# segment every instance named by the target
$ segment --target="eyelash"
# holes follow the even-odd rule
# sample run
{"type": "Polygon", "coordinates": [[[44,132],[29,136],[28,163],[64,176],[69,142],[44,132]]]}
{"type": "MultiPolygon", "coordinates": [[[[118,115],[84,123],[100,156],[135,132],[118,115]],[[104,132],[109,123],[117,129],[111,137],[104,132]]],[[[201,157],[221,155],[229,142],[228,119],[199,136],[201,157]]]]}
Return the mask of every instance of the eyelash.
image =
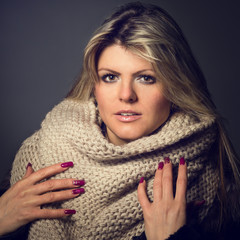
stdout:
{"type": "Polygon", "coordinates": [[[113,74],[106,74],[102,76],[101,79],[102,80],[107,83],[115,82],[117,80],[110,80],[112,79],[108,80],[107,79],[107,78],[112,77],[116,78],[117,76],[113,74]]]}
{"type": "MultiPolygon", "coordinates": [[[[136,78],[136,79],[145,84],[152,84],[156,82],[156,78],[150,75],[141,75],[136,78]],[[143,78],[144,78],[144,80],[140,80],[143,78]]],[[[107,83],[117,82],[115,81],[117,80],[114,80],[119,77],[113,74],[104,74],[101,78],[101,80],[107,83]],[[115,79],[113,79],[108,80],[106,79],[110,77],[115,79]]]]}
{"type": "Polygon", "coordinates": [[[144,78],[144,80],[142,82],[145,84],[152,84],[156,82],[156,78],[150,75],[141,75],[138,77],[136,78],[139,79],[144,78]],[[147,77],[147,81],[146,79],[147,77]]]}

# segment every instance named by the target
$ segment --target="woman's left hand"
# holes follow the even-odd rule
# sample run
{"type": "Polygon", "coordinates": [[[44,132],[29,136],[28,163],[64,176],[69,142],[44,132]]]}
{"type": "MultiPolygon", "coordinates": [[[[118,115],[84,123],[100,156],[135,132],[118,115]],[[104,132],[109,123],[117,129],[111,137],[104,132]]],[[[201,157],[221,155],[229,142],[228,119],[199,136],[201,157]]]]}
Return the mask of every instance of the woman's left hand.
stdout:
{"type": "Polygon", "coordinates": [[[169,158],[165,158],[165,163],[161,162],[156,172],[154,182],[153,189],[154,201],[150,202],[147,196],[146,191],[146,183],[143,178],[140,181],[138,188],[138,198],[141,206],[143,210],[145,229],[145,233],[148,240],[163,240],[168,238],[172,234],[173,234],[184,225],[186,224],[186,199],[187,177],[187,169],[186,164],[184,158],[181,157],[178,172],[178,176],[176,186],[176,193],[174,198],[173,193],[172,165],[169,158]]]}

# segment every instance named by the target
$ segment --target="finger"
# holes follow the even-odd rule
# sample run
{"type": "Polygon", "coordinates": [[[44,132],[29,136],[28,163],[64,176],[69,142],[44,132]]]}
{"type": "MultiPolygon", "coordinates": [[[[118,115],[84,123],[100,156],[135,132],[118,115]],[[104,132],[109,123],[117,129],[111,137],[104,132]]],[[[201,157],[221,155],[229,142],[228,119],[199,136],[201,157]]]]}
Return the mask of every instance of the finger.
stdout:
{"type": "Polygon", "coordinates": [[[85,185],[85,181],[84,180],[68,179],[51,179],[33,186],[27,191],[31,192],[33,194],[37,195],[52,191],[64,189],[74,188],[85,185]]]}
{"type": "Polygon", "coordinates": [[[24,179],[31,175],[34,171],[32,167],[32,164],[30,163],[29,162],[26,168],[26,172],[23,178],[24,179]]]}
{"type": "Polygon", "coordinates": [[[150,206],[151,204],[149,201],[149,200],[147,196],[146,189],[146,180],[145,182],[144,178],[141,178],[140,182],[138,186],[137,195],[138,193],[138,199],[144,213],[150,206]]]}
{"type": "Polygon", "coordinates": [[[31,201],[32,205],[39,206],[50,203],[62,201],[71,199],[76,197],[84,193],[86,193],[85,192],[84,188],[77,188],[79,189],[61,191],[56,192],[52,192],[46,193],[42,195],[34,197],[30,200],[28,201],[31,201]]]}
{"type": "Polygon", "coordinates": [[[76,210],[72,209],[39,209],[32,212],[32,216],[30,220],[33,220],[37,218],[40,219],[50,219],[61,218],[66,216],[71,215],[76,213],[76,210]]]}
{"type": "Polygon", "coordinates": [[[62,163],[55,164],[51,166],[43,168],[35,172],[29,176],[28,181],[29,184],[35,184],[46,178],[53,176],[64,171],[68,169],[68,168],[73,166],[73,162],[67,162],[60,164],[62,163]]]}
{"type": "Polygon", "coordinates": [[[177,200],[184,201],[184,203],[186,199],[187,181],[187,166],[184,158],[182,157],[180,160],[178,171],[178,176],[176,186],[176,192],[175,199],[177,200]]]}
{"type": "Polygon", "coordinates": [[[153,190],[154,202],[159,202],[162,198],[162,179],[164,163],[162,162],[160,162],[158,166],[158,168],[155,174],[154,182],[153,186],[153,190]]]}
{"type": "Polygon", "coordinates": [[[173,188],[172,171],[172,164],[169,158],[168,157],[164,159],[165,161],[164,168],[163,168],[162,185],[162,189],[163,187],[162,193],[162,197],[165,199],[173,199],[173,188]]]}

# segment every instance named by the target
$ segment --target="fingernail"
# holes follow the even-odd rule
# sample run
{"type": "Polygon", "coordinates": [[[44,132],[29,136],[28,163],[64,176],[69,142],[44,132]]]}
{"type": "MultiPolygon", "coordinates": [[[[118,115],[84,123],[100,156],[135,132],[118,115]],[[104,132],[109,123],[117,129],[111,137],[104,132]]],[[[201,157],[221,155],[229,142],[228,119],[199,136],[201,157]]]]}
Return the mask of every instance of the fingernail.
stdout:
{"type": "Polygon", "coordinates": [[[165,164],[171,163],[170,162],[170,158],[169,157],[165,157],[164,160],[165,164]]]}
{"type": "Polygon", "coordinates": [[[158,167],[159,170],[163,169],[164,165],[164,163],[163,162],[159,162],[158,167]]]}
{"type": "Polygon", "coordinates": [[[85,180],[73,180],[73,185],[81,186],[85,185],[85,180]]]}
{"type": "Polygon", "coordinates": [[[141,177],[140,181],[139,182],[139,183],[143,183],[144,181],[144,177],[141,177]]]}
{"type": "Polygon", "coordinates": [[[85,192],[84,188],[78,188],[80,189],[76,189],[72,190],[72,193],[75,194],[83,194],[85,192]]]}
{"type": "Polygon", "coordinates": [[[62,168],[73,167],[73,162],[64,162],[66,163],[62,163],[61,166],[62,168]]]}
{"type": "Polygon", "coordinates": [[[32,164],[29,162],[27,165],[26,169],[28,169],[28,167],[32,167],[32,164]]]}
{"type": "Polygon", "coordinates": [[[180,160],[180,165],[184,165],[185,163],[185,161],[184,157],[181,157],[180,160]]]}
{"type": "Polygon", "coordinates": [[[205,200],[201,200],[203,201],[197,201],[195,202],[195,206],[202,206],[205,202],[205,200]]]}
{"type": "Polygon", "coordinates": [[[76,212],[76,210],[72,210],[68,209],[70,210],[65,210],[64,213],[67,214],[75,214],[76,212]]]}

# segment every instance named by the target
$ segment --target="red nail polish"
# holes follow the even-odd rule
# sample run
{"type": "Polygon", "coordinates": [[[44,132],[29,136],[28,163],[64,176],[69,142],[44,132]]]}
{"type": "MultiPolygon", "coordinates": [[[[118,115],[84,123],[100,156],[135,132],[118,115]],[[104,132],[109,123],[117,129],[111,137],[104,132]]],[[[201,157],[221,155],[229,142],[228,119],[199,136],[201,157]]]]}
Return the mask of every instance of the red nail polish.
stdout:
{"type": "Polygon", "coordinates": [[[73,185],[81,186],[85,185],[85,180],[73,180],[73,185]]]}
{"type": "Polygon", "coordinates": [[[61,166],[62,168],[73,167],[73,162],[64,162],[66,163],[62,163],[61,166]]]}
{"type": "Polygon", "coordinates": [[[165,164],[171,163],[170,162],[170,158],[169,157],[165,157],[164,160],[165,164]]]}
{"type": "Polygon", "coordinates": [[[200,206],[204,205],[205,201],[206,200],[201,200],[203,201],[197,201],[195,202],[195,206],[199,207],[200,206]]]}
{"type": "Polygon", "coordinates": [[[163,169],[164,165],[164,163],[163,162],[159,162],[158,167],[159,170],[163,169]]]}
{"type": "Polygon", "coordinates": [[[180,165],[184,165],[185,163],[185,161],[184,157],[181,157],[180,160],[180,165]]]}
{"type": "Polygon", "coordinates": [[[144,177],[141,177],[140,181],[139,182],[139,183],[143,183],[144,181],[144,177]]]}
{"type": "Polygon", "coordinates": [[[78,188],[80,189],[76,189],[72,190],[72,193],[75,194],[83,194],[85,192],[84,188],[78,188]]]}
{"type": "Polygon", "coordinates": [[[26,169],[28,169],[28,167],[32,167],[32,164],[29,162],[27,165],[26,169]]]}
{"type": "Polygon", "coordinates": [[[69,210],[65,210],[64,213],[67,214],[75,214],[76,212],[76,210],[72,210],[68,209],[69,210]]]}

